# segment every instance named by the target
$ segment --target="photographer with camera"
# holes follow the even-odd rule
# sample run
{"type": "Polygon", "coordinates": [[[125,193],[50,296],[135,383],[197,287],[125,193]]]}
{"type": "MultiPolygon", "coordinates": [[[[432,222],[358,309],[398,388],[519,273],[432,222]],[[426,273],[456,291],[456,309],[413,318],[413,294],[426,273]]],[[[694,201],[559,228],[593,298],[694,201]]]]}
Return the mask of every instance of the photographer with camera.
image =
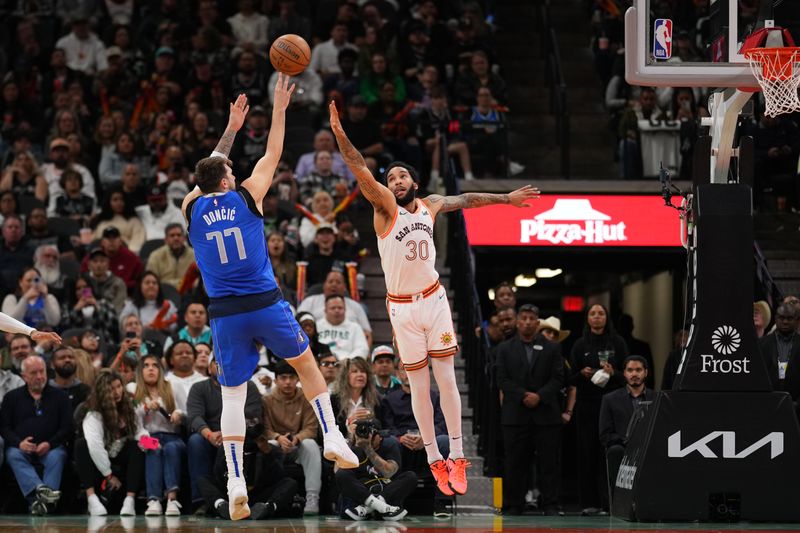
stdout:
{"type": "Polygon", "coordinates": [[[373,419],[358,419],[354,425],[354,430],[350,437],[350,446],[359,459],[359,467],[355,469],[338,469],[335,474],[337,485],[342,496],[357,505],[344,508],[344,514],[354,520],[358,521],[367,520],[374,511],[384,520],[400,520],[408,513],[403,507],[404,501],[416,487],[417,477],[413,471],[398,472],[401,461],[400,451],[394,438],[388,438],[388,433],[381,430],[380,421],[373,419]]]}

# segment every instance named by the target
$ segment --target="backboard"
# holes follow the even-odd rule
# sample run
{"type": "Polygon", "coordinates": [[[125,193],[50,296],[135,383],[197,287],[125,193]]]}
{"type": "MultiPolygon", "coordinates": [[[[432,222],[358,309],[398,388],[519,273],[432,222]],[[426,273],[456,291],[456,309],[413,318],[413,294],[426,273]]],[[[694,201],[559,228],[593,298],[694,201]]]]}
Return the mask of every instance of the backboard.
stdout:
{"type": "MultiPolygon", "coordinates": [[[[663,86],[756,88],[758,85],[745,59],[739,52],[744,39],[754,31],[774,21],[774,25],[789,29],[796,43],[800,44],[800,0],[697,0],[682,2],[667,0],[634,0],[633,7],[629,8],[625,16],[626,80],[633,85],[663,86]]],[[[771,43],[766,46],[781,46],[786,43],[771,43]]]]}

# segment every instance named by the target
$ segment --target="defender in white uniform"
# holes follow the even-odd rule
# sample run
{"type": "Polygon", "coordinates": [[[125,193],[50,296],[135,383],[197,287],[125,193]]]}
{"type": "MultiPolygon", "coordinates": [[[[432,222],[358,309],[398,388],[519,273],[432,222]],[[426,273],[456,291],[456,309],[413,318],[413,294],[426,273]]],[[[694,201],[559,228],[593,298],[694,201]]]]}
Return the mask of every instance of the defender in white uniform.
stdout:
{"type": "Polygon", "coordinates": [[[360,190],[374,208],[374,224],[387,287],[387,309],[394,331],[396,346],[409,378],[412,395],[412,406],[431,468],[440,490],[446,495],[463,494],[467,491],[466,467],[470,465],[463,456],[461,436],[461,403],[456,384],[453,357],[458,350],[450,309],[445,290],[439,283],[435,265],[436,256],[433,239],[433,226],[437,214],[459,209],[498,204],[509,204],[519,207],[527,206],[527,201],[538,197],[540,191],[528,185],[508,194],[468,193],[456,196],[431,195],[424,199],[417,199],[418,173],[413,167],[400,162],[390,163],[385,174],[387,187],[377,182],[368,169],[361,154],[355,149],[343,130],[335,104],[331,102],[329,108],[331,125],[344,160],[357,180],[360,190]],[[440,394],[440,402],[447,426],[450,442],[449,458],[445,462],[436,445],[430,390],[429,363],[436,379],[440,394]]]}

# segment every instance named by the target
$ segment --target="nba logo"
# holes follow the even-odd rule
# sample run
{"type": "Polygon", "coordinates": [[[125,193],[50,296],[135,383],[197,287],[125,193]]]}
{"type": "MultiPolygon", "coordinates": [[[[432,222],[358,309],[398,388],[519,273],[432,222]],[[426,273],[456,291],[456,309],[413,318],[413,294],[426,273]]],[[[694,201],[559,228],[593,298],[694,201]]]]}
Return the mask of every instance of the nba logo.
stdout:
{"type": "Polygon", "coordinates": [[[670,19],[656,19],[654,25],[653,58],[661,60],[666,60],[671,58],[672,52],[672,46],[673,24],[670,19]]]}

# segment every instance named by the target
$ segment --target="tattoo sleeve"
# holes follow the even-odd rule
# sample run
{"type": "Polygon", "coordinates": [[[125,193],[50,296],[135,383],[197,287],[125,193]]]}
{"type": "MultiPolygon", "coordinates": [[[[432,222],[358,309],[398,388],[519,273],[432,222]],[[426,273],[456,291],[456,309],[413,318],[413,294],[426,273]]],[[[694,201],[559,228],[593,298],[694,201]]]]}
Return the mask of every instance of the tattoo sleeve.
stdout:
{"type": "Polygon", "coordinates": [[[398,465],[392,460],[387,461],[380,457],[372,447],[369,447],[366,451],[366,456],[370,462],[380,474],[390,479],[398,470],[398,465]]]}
{"type": "Polygon", "coordinates": [[[214,151],[225,154],[226,157],[228,157],[236,136],[237,131],[226,129],[215,148],[214,151]]]}
{"type": "Polygon", "coordinates": [[[440,213],[454,211],[459,209],[474,208],[497,204],[509,204],[509,194],[479,193],[465,193],[457,196],[449,196],[431,195],[427,199],[433,207],[438,207],[440,213]]]}
{"type": "Polygon", "coordinates": [[[345,162],[353,174],[356,178],[359,188],[367,200],[377,207],[382,197],[381,186],[370,172],[362,155],[352,144],[347,136],[342,132],[333,131],[336,137],[340,152],[345,162]]]}

